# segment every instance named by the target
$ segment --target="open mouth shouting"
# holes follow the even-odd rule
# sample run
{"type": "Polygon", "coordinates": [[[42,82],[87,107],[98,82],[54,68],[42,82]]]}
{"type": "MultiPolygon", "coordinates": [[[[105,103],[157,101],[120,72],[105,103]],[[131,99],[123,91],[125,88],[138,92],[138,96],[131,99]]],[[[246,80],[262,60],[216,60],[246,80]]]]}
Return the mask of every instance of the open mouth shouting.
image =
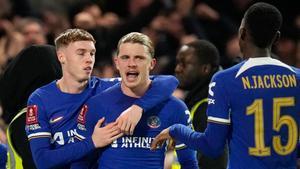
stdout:
{"type": "Polygon", "coordinates": [[[139,72],[135,71],[128,71],[126,74],[126,78],[128,82],[132,82],[136,80],[138,78],[139,72]]]}

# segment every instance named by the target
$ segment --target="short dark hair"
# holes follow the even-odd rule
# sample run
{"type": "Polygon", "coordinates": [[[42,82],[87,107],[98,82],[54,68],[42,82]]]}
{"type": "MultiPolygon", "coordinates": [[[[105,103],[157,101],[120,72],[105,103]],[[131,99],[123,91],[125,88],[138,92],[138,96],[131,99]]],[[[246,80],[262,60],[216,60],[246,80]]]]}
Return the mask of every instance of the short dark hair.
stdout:
{"type": "Polygon", "coordinates": [[[276,34],[279,30],[281,26],[282,22],[282,16],[279,10],[274,6],[266,3],[260,2],[256,3],[249,7],[244,16],[245,27],[246,27],[250,34],[252,38],[253,43],[260,48],[265,48],[271,45],[276,34]]]}
{"type": "Polygon", "coordinates": [[[206,40],[196,40],[185,45],[194,49],[194,54],[197,58],[199,63],[204,64],[209,64],[213,66],[211,67],[219,67],[220,61],[219,51],[218,50],[215,45],[210,42],[206,40]]]}

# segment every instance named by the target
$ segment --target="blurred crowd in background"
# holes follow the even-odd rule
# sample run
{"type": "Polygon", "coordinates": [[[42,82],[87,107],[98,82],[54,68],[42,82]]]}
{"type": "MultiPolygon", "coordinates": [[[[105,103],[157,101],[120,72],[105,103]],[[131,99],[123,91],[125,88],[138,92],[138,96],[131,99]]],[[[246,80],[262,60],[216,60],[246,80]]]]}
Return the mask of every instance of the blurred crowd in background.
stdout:
{"type": "MultiPolygon", "coordinates": [[[[221,65],[225,68],[230,66],[239,60],[240,55],[237,38],[237,33],[243,12],[255,1],[251,0],[176,0],[88,0],[0,0],[1,11],[0,12],[0,59],[1,73],[5,69],[6,65],[13,59],[20,50],[29,45],[34,44],[53,44],[56,36],[64,30],[68,28],[75,27],[86,29],[93,34],[97,41],[97,60],[95,70],[95,75],[108,77],[115,76],[112,64],[112,56],[117,45],[116,44],[120,37],[129,32],[136,31],[147,34],[155,44],[158,64],[153,74],[173,74],[176,60],[175,56],[179,46],[195,39],[205,39],[210,41],[216,45],[220,52],[222,57],[221,65]]],[[[284,21],[282,29],[281,39],[275,47],[274,54],[281,60],[290,65],[300,66],[299,41],[300,17],[296,1],[268,1],[280,9],[283,15],[284,21]]]]}
{"type": "MultiPolygon", "coordinates": [[[[238,42],[238,30],[242,15],[248,7],[256,1],[252,0],[134,0],[25,0],[0,0],[0,73],[1,75],[7,66],[21,50],[30,45],[35,44],[54,44],[54,38],[65,29],[74,27],[86,29],[96,38],[96,61],[93,74],[100,77],[113,77],[117,76],[112,60],[118,41],[123,35],[134,31],[141,32],[149,36],[155,45],[155,55],[158,62],[152,74],[174,74],[176,63],[176,54],[180,46],[196,39],[203,39],[208,40],[214,44],[219,50],[221,57],[221,67],[227,68],[239,62],[241,58],[238,42]]],[[[276,6],[283,13],[283,25],[281,31],[281,38],[278,43],[274,46],[274,57],[275,57],[292,66],[300,67],[300,42],[299,38],[300,20],[299,8],[297,1],[286,1],[274,0],[272,1],[265,1],[276,6]]]]}
{"type": "MultiPolygon", "coordinates": [[[[113,64],[113,60],[118,40],[124,35],[130,32],[141,32],[149,36],[154,44],[157,64],[151,74],[175,74],[176,58],[179,48],[183,45],[198,39],[208,40],[216,46],[221,56],[220,69],[225,69],[236,64],[242,60],[238,42],[238,32],[241,20],[246,9],[257,1],[251,0],[0,0],[0,81],[6,78],[1,78],[7,67],[23,49],[35,44],[47,44],[54,45],[54,38],[68,28],[83,28],[92,34],[96,40],[96,60],[93,75],[104,78],[119,76],[113,64]]],[[[300,67],[300,42],[299,38],[300,24],[299,7],[297,1],[270,0],[264,1],[276,6],[281,12],[283,16],[283,22],[280,39],[273,47],[273,57],[278,59],[291,66],[300,67]]],[[[29,91],[32,79],[21,78],[29,83],[20,83],[13,78],[11,83],[23,85],[23,88],[15,92],[23,95],[13,94],[15,102],[11,102],[10,97],[6,100],[13,107],[12,111],[2,109],[0,104],[0,146],[6,146],[6,137],[4,132],[11,119],[18,111],[16,106],[26,106],[24,96],[28,97],[28,93],[25,94],[19,91],[29,91]],[[1,114],[11,113],[10,118],[2,119],[1,114]]],[[[43,64],[28,61],[20,70],[27,66],[31,71],[41,71],[43,64]]],[[[184,100],[184,88],[177,90],[174,95],[184,100]]],[[[194,97],[199,98],[193,91],[185,98],[187,102],[194,97]]],[[[5,165],[7,155],[0,155],[5,158],[0,158],[5,165]]],[[[39,76],[39,74],[29,73],[25,76],[39,76]]],[[[205,98],[207,93],[207,88],[204,88],[205,98]]],[[[7,89],[0,88],[0,92],[7,89]]],[[[37,53],[41,58],[43,54],[37,53]]],[[[190,77],[184,77],[190,81],[190,77]]],[[[0,93],[2,102],[2,94],[0,93]]]]}

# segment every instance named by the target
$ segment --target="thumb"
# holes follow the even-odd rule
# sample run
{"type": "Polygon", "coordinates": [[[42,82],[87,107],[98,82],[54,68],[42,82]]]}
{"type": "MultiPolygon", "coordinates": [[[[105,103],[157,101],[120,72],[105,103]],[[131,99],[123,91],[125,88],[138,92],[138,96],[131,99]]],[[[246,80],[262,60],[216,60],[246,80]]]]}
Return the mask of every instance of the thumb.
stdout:
{"type": "Polygon", "coordinates": [[[158,141],[158,137],[154,137],[156,138],[152,141],[151,146],[151,150],[153,150],[157,149],[158,141]]]}
{"type": "Polygon", "coordinates": [[[105,120],[105,117],[103,117],[99,120],[98,121],[96,125],[95,124],[95,129],[98,128],[100,128],[102,124],[105,120]]]}

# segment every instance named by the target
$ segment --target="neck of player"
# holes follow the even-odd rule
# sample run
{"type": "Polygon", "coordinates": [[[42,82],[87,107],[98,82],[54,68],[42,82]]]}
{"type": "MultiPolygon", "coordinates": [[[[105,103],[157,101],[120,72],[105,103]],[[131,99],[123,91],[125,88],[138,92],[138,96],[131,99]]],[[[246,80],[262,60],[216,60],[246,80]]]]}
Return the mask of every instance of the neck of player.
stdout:
{"type": "Polygon", "coordinates": [[[63,77],[57,81],[56,84],[57,86],[62,92],[72,94],[78,94],[82,92],[86,87],[88,83],[88,80],[81,81],[71,80],[73,79],[68,79],[68,80],[63,77]]]}
{"type": "Polygon", "coordinates": [[[124,94],[131,97],[139,98],[143,96],[146,92],[150,86],[151,82],[151,80],[149,79],[145,81],[144,82],[137,85],[133,87],[130,86],[125,84],[123,81],[121,84],[121,89],[124,94]]]}
{"type": "Polygon", "coordinates": [[[270,48],[266,48],[250,47],[252,48],[248,48],[243,52],[244,54],[244,59],[252,58],[263,57],[271,57],[271,52],[270,48]]]}

